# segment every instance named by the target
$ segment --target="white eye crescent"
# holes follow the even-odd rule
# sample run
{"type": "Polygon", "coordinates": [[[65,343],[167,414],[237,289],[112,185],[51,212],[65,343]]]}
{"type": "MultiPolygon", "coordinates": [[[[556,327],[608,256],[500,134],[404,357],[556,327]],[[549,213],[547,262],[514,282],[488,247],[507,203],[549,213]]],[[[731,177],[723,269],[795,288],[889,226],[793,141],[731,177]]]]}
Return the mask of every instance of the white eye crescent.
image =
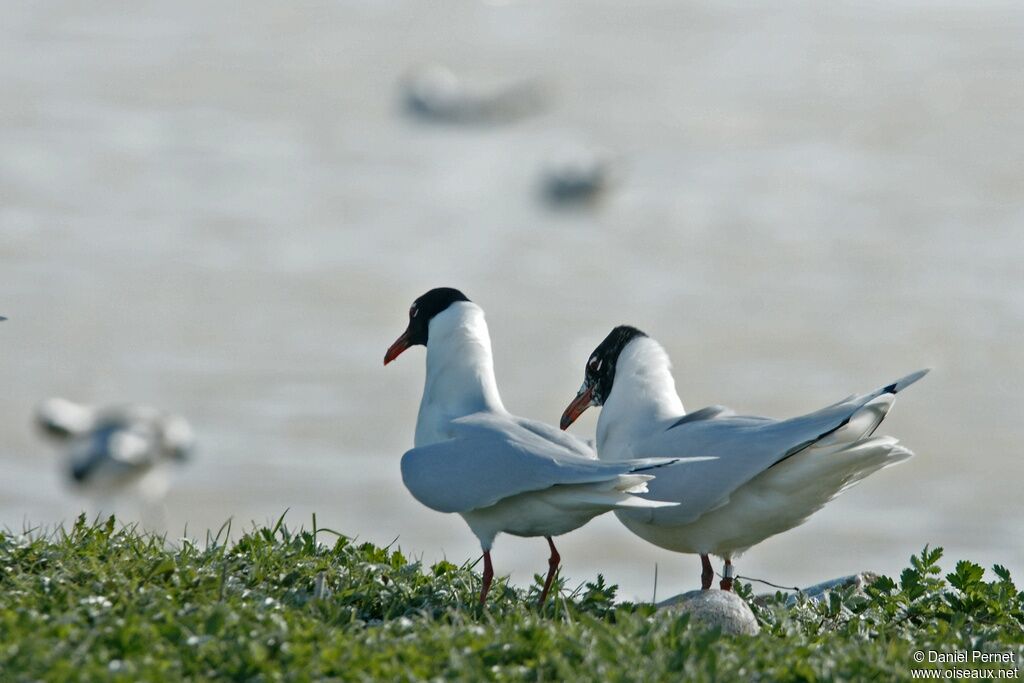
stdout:
{"type": "Polygon", "coordinates": [[[412,306],[414,307],[411,307],[409,312],[410,318],[413,318],[417,316],[418,312],[418,310],[416,306],[412,306]]]}

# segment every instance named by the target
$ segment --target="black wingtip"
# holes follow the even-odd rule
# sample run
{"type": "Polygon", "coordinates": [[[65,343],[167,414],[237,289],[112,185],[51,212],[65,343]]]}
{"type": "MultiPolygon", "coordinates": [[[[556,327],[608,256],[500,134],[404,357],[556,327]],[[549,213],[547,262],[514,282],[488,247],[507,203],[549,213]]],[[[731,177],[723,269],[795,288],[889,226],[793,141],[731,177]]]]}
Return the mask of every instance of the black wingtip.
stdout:
{"type": "Polygon", "coordinates": [[[881,392],[896,394],[925,376],[932,368],[925,368],[908,375],[885,387],[881,392]]]}

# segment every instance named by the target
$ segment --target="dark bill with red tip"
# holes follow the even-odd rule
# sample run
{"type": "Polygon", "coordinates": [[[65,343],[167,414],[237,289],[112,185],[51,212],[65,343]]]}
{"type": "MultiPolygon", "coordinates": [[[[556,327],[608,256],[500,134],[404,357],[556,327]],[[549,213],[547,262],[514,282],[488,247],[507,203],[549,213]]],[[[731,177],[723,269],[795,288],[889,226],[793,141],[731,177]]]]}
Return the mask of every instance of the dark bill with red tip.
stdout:
{"type": "Polygon", "coordinates": [[[564,412],[560,421],[560,428],[563,430],[567,429],[592,403],[593,387],[587,387],[571,402],[564,412]]]}
{"type": "Polygon", "coordinates": [[[389,347],[384,358],[384,364],[385,366],[399,356],[399,355],[410,347],[409,335],[409,331],[407,330],[389,347]]]}

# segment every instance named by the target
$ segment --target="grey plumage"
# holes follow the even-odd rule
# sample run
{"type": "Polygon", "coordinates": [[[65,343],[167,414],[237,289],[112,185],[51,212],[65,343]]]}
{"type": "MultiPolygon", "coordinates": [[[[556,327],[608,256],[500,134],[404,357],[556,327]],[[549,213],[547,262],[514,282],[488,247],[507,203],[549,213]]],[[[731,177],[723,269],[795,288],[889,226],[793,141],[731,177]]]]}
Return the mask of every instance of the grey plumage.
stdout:
{"type": "Polygon", "coordinates": [[[506,418],[478,413],[452,421],[454,438],[408,451],[402,458],[401,467],[403,482],[416,499],[428,507],[443,512],[461,512],[490,506],[505,498],[562,485],[614,482],[622,475],[644,473],[664,465],[680,462],[676,458],[607,462],[598,461],[576,440],[545,425],[521,418],[506,418]],[[560,441],[571,441],[574,452],[551,440],[547,431],[560,437],[560,441]]]}
{"type": "MultiPolygon", "coordinates": [[[[859,422],[852,427],[858,438],[869,438],[884,417],[889,404],[871,404],[886,394],[894,394],[923,377],[927,370],[921,370],[873,392],[852,396],[809,414],[784,420],[752,416],[741,416],[722,406],[714,406],[687,414],[661,433],[650,435],[644,444],[643,455],[670,457],[683,457],[708,454],[720,456],[720,461],[683,462],[659,472],[657,479],[649,484],[649,496],[656,499],[680,500],[680,506],[650,511],[647,517],[660,523],[689,523],[728,501],[731,493],[755,477],[812,445],[821,445],[832,434],[849,425],[852,418],[859,422]]],[[[638,517],[633,511],[625,514],[638,517]]]]}

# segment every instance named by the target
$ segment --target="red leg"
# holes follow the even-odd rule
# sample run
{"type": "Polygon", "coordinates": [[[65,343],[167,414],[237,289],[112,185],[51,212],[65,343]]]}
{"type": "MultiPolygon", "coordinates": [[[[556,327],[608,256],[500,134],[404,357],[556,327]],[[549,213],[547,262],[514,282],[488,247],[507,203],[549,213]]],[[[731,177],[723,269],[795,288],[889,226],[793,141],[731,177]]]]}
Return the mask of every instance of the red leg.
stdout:
{"type": "Polygon", "coordinates": [[[727,591],[731,591],[733,586],[733,580],[734,576],[733,567],[730,559],[726,559],[724,567],[723,576],[720,585],[721,590],[727,591]]]}
{"type": "Polygon", "coordinates": [[[493,569],[489,550],[485,550],[483,555],[484,559],[483,583],[479,603],[482,607],[484,605],[493,580],[493,569]]]}
{"type": "Polygon", "coordinates": [[[549,544],[551,552],[549,560],[549,569],[541,595],[539,599],[539,605],[543,605],[545,601],[560,561],[560,556],[557,551],[551,537],[545,537],[549,544]]]}
{"type": "Polygon", "coordinates": [[[706,590],[710,589],[713,581],[714,573],[708,554],[701,554],[700,556],[702,565],[701,582],[701,586],[702,590],[706,590]]]}

